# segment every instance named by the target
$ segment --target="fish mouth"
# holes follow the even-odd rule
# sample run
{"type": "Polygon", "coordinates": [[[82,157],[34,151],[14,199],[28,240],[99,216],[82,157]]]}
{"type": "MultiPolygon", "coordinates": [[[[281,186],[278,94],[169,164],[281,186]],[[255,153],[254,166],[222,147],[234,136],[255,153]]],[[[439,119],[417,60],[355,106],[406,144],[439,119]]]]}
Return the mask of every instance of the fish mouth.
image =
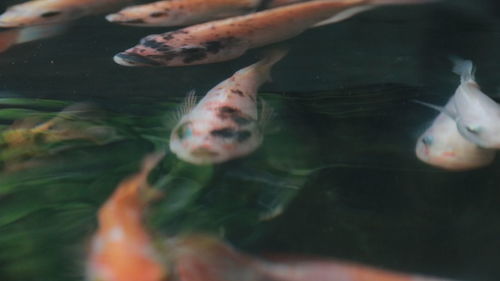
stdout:
{"type": "Polygon", "coordinates": [[[0,28],[14,28],[23,27],[24,25],[25,24],[17,23],[16,23],[5,21],[0,20],[0,28]]]}
{"type": "Polygon", "coordinates": [[[146,57],[142,56],[132,53],[124,52],[123,52],[116,54],[113,58],[114,62],[118,64],[125,66],[157,66],[161,65],[161,64],[153,60],[146,57]]]}
{"type": "Polygon", "coordinates": [[[212,159],[213,158],[219,155],[220,154],[216,152],[206,148],[197,148],[191,152],[191,154],[193,157],[200,158],[206,160],[212,159]]]}
{"type": "Polygon", "coordinates": [[[134,19],[132,17],[132,19],[125,17],[118,13],[116,14],[110,14],[105,17],[107,21],[114,23],[120,24],[131,25],[138,25],[145,24],[145,21],[142,19],[138,18],[134,19]]]}

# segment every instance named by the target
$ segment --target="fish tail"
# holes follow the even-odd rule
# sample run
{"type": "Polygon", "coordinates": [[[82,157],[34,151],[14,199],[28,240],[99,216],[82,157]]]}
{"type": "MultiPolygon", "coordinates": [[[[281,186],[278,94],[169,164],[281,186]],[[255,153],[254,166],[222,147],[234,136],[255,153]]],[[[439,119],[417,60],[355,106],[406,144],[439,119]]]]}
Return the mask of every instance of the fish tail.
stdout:
{"type": "Polygon", "coordinates": [[[17,38],[18,40],[20,30],[18,29],[9,29],[0,33],[0,53],[7,50],[8,49],[12,46],[16,44],[17,38]]]}
{"type": "Polygon", "coordinates": [[[20,29],[19,35],[15,43],[20,44],[43,39],[51,37],[56,36],[64,32],[68,29],[68,24],[54,24],[52,25],[43,25],[24,28],[20,29]]]}
{"type": "Polygon", "coordinates": [[[471,60],[465,60],[461,58],[453,56],[451,56],[450,59],[453,63],[454,64],[453,71],[455,73],[461,77],[461,83],[469,82],[471,81],[475,81],[475,68],[471,60]]]}
{"type": "Polygon", "coordinates": [[[140,174],[144,176],[146,178],[149,174],[157,165],[163,158],[165,156],[165,152],[161,152],[159,151],[150,154],[145,157],[142,163],[140,174]]]}
{"type": "Polygon", "coordinates": [[[262,70],[261,71],[265,73],[267,81],[271,81],[270,70],[274,64],[275,64],[283,58],[288,52],[288,48],[281,46],[279,47],[275,47],[268,50],[264,52],[264,57],[260,61],[256,63],[256,67],[257,67],[262,70]]]}

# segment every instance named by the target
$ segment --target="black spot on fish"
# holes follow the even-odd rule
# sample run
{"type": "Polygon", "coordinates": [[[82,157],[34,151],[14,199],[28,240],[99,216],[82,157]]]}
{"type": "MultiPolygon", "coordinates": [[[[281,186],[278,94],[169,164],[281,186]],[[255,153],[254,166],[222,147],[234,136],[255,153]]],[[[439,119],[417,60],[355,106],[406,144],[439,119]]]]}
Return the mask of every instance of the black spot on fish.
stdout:
{"type": "Polygon", "coordinates": [[[186,63],[191,63],[196,61],[201,60],[207,57],[207,53],[205,48],[201,47],[185,47],[181,49],[181,55],[184,56],[183,62],[186,63]]]}
{"type": "Polygon", "coordinates": [[[247,130],[242,130],[237,133],[237,141],[241,143],[242,142],[246,141],[247,140],[251,137],[251,132],[247,130]]]}
{"type": "Polygon", "coordinates": [[[219,129],[213,130],[210,132],[212,136],[216,137],[227,138],[232,138],[237,137],[237,133],[234,129],[230,128],[221,128],[223,129],[219,129]]]}
{"type": "Polygon", "coordinates": [[[237,41],[238,41],[236,38],[232,37],[224,37],[217,40],[209,41],[208,41],[202,44],[206,48],[207,52],[215,54],[219,52],[220,50],[237,41]]]}
{"type": "Polygon", "coordinates": [[[57,11],[48,11],[50,12],[45,12],[40,15],[41,17],[45,18],[49,18],[57,16],[61,14],[63,12],[57,11]]]}
{"type": "Polygon", "coordinates": [[[231,89],[231,93],[233,93],[239,96],[243,97],[244,95],[244,94],[241,90],[237,89],[231,89]]]}
{"type": "Polygon", "coordinates": [[[154,49],[157,49],[163,46],[163,43],[159,42],[158,42],[155,40],[144,40],[144,42],[141,42],[143,46],[154,49]]]}
{"type": "Polygon", "coordinates": [[[238,125],[243,126],[253,122],[253,119],[251,117],[247,116],[240,111],[239,109],[227,106],[224,106],[219,109],[218,117],[222,119],[228,119],[228,118],[232,120],[238,125]]]}
{"type": "Polygon", "coordinates": [[[149,16],[154,18],[166,16],[169,14],[165,12],[154,12],[149,15],[149,16]]]}
{"type": "Polygon", "coordinates": [[[180,30],[169,32],[162,34],[163,39],[168,40],[172,40],[176,35],[183,34],[187,34],[190,32],[185,31],[181,29],[182,30],[180,30]]]}

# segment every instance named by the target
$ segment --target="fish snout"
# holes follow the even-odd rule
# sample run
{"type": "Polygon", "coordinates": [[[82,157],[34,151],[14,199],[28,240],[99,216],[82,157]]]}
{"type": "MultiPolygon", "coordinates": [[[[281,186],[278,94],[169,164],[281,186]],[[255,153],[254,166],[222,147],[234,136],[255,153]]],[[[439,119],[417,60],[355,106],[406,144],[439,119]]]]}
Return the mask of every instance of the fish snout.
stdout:
{"type": "Polygon", "coordinates": [[[110,22],[122,22],[123,20],[123,16],[119,13],[113,13],[115,14],[110,14],[105,17],[106,20],[110,22]]]}
{"type": "Polygon", "coordinates": [[[143,56],[133,53],[126,52],[122,52],[117,54],[113,57],[114,62],[118,64],[125,66],[135,67],[136,66],[158,66],[161,64],[147,57],[143,56]]]}

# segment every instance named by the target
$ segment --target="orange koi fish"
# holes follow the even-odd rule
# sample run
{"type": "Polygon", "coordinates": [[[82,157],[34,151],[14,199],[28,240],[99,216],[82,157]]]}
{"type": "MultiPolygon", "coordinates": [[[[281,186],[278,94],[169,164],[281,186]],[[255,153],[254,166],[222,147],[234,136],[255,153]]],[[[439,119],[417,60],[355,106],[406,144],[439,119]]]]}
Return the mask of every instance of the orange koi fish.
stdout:
{"type": "Polygon", "coordinates": [[[162,34],[148,36],[142,39],[138,45],[114,56],[115,63],[127,66],[179,66],[212,63],[224,61],[236,58],[242,55],[249,49],[259,47],[288,39],[300,34],[309,28],[340,21],[351,17],[356,14],[380,5],[391,4],[415,4],[429,2],[429,0],[315,0],[271,9],[247,15],[199,24],[175,31],[162,34]]]}
{"type": "Polygon", "coordinates": [[[146,26],[185,26],[208,21],[218,19],[245,14],[254,11],[262,0],[165,0],[147,4],[128,7],[116,13],[108,15],[106,19],[111,22],[127,25],[146,26]]]}
{"type": "Polygon", "coordinates": [[[37,25],[49,24],[65,22],[77,19],[85,16],[99,13],[122,7],[131,2],[133,0],[33,0],[9,7],[0,17],[0,27],[23,27],[37,25]]]}
{"type": "Polygon", "coordinates": [[[181,115],[178,123],[172,131],[170,138],[170,148],[177,156],[185,161],[195,164],[208,164],[219,163],[247,155],[257,149],[262,142],[263,138],[262,128],[271,113],[264,103],[260,114],[258,114],[257,97],[258,88],[270,78],[270,68],[286,54],[286,50],[276,49],[267,54],[265,58],[258,62],[236,72],[230,77],[213,88],[196,105],[196,99],[190,94],[178,115],[181,115]]]}
{"type": "Polygon", "coordinates": [[[142,216],[152,191],[147,184],[147,178],[150,172],[162,158],[163,154],[154,154],[147,157],[144,162],[141,171],[121,182],[116,190],[100,209],[98,215],[99,228],[91,242],[91,247],[86,270],[87,280],[93,281],[166,281],[168,272],[161,260],[157,251],[152,244],[152,238],[143,225],[142,216]]]}
{"type": "Polygon", "coordinates": [[[68,27],[67,25],[57,24],[52,25],[36,26],[31,27],[21,28],[8,29],[4,31],[0,31],[0,53],[7,50],[15,45],[36,41],[52,37],[59,35],[67,31],[68,27]]]}
{"type": "Polygon", "coordinates": [[[270,260],[256,258],[239,252],[235,249],[219,240],[211,237],[198,235],[169,239],[166,248],[173,254],[177,278],[172,280],[188,281],[320,281],[442,281],[446,279],[426,277],[415,275],[392,272],[361,265],[330,260],[305,258],[282,258],[270,260]]]}

